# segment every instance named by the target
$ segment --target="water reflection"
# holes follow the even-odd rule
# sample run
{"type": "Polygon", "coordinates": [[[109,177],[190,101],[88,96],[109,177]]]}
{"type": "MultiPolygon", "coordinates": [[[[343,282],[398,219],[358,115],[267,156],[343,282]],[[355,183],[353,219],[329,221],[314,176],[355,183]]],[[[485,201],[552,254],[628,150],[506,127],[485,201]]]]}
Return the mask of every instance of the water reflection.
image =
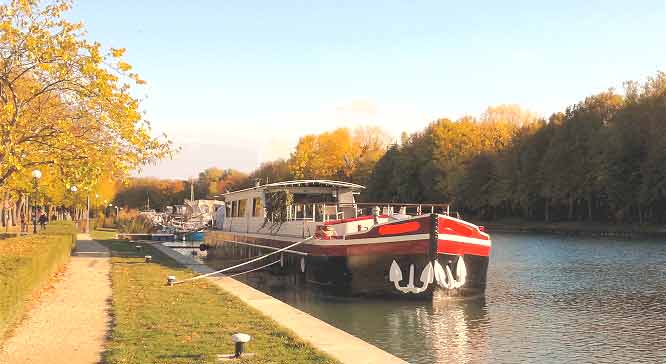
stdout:
{"type": "MultiPolygon", "coordinates": [[[[332,296],[300,282],[297,276],[276,276],[263,272],[240,277],[239,279],[252,286],[319,318],[408,360],[414,363],[459,363],[472,362],[485,356],[487,345],[488,312],[486,303],[483,297],[472,300],[460,300],[447,297],[437,297],[432,301],[400,301],[332,296]]],[[[216,260],[208,260],[206,264],[218,267],[228,266],[227,262],[216,260]]]]}
{"type": "MultiPolygon", "coordinates": [[[[551,363],[571,362],[594,363],[613,363],[617,362],[646,363],[666,362],[666,244],[662,241],[634,241],[519,234],[495,234],[493,254],[490,263],[486,298],[467,301],[437,298],[431,302],[352,299],[327,296],[302,284],[296,277],[276,277],[266,273],[241,276],[245,282],[329,323],[351,333],[415,364],[438,363],[505,363],[528,362],[551,363]]],[[[219,262],[207,262],[214,266],[224,265],[219,262]]]]}

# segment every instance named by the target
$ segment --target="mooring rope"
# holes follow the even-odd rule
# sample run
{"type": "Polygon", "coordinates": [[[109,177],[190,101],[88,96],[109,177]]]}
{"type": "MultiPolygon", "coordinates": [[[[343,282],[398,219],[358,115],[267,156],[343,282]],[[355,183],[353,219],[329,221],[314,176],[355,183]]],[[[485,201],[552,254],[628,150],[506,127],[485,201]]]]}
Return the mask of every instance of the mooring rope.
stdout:
{"type": "Polygon", "coordinates": [[[226,276],[227,277],[233,277],[244,274],[256,271],[273,265],[281,262],[278,260],[273,262],[272,262],[257,268],[252,269],[247,271],[241,272],[226,276]]]}
{"type": "Polygon", "coordinates": [[[173,285],[208,277],[213,275],[220,274],[233,269],[255,262],[290,249],[307,241],[313,238],[315,236],[310,236],[310,237],[292,244],[288,246],[272,252],[249,261],[216,271],[186,279],[179,281],[173,282],[173,285]]]}

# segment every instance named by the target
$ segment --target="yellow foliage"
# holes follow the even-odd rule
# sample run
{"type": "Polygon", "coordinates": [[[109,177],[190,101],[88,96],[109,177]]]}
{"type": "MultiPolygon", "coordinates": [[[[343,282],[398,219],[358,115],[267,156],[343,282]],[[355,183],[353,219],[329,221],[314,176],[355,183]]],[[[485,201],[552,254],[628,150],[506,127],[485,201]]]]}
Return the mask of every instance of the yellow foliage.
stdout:
{"type": "Polygon", "coordinates": [[[119,61],[118,64],[119,69],[123,71],[127,71],[131,70],[132,66],[127,63],[123,61],[119,61]]]}
{"type": "Polygon", "coordinates": [[[118,58],[123,56],[126,50],[125,48],[111,48],[111,53],[113,57],[118,58]]]}
{"type": "Polygon", "coordinates": [[[388,142],[388,135],[379,128],[366,127],[357,129],[353,133],[348,129],[342,128],[329,132],[325,132],[318,135],[306,135],[300,139],[289,161],[289,169],[295,178],[311,178],[334,179],[363,182],[368,176],[375,162],[385,153],[388,142]]]}
{"type": "Polygon", "coordinates": [[[67,199],[66,186],[76,185],[81,193],[98,194],[110,200],[116,191],[105,180],[123,178],[132,170],[152,161],[173,154],[168,140],[154,138],[142,117],[139,101],[133,98],[126,80],[134,80],[136,84],[146,83],[135,74],[128,73],[132,66],[120,60],[116,68],[110,67],[107,57],[119,58],[124,54],[125,48],[112,48],[106,57],[99,43],[86,41],[82,24],[68,22],[63,13],[71,7],[68,0],[54,0],[44,6],[38,1],[13,1],[0,7],[0,46],[4,46],[3,56],[0,62],[0,79],[3,95],[0,99],[0,187],[23,191],[31,189],[31,171],[36,168],[42,171],[43,176],[40,182],[52,202],[62,202],[67,199]]]}

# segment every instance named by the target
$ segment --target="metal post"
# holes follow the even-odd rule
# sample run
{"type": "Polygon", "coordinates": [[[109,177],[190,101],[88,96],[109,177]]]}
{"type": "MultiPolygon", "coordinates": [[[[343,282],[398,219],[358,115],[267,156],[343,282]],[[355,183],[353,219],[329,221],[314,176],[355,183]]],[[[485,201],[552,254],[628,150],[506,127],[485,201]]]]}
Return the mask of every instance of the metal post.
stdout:
{"type": "Polygon", "coordinates": [[[37,202],[39,198],[38,184],[38,180],[35,176],[34,180],[34,184],[35,198],[33,202],[33,214],[34,212],[33,221],[33,234],[37,234],[37,202]]]}
{"type": "Polygon", "coordinates": [[[87,203],[86,222],[86,233],[90,233],[90,227],[89,229],[90,219],[90,202],[89,193],[87,196],[87,203]]]}

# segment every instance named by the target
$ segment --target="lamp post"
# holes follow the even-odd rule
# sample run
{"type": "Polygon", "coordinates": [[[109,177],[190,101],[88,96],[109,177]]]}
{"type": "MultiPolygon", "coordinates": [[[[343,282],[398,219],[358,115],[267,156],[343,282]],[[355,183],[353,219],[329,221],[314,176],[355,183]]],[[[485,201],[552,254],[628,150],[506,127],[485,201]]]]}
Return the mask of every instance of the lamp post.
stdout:
{"type": "Polygon", "coordinates": [[[97,218],[99,215],[99,199],[100,195],[97,193],[95,193],[95,199],[93,207],[96,210],[93,210],[92,216],[93,218],[97,218]]]}
{"type": "Polygon", "coordinates": [[[86,194],[86,227],[85,231],[86,233],[90,233],[89,225],[90,223],[90,195],[88,189],[86,188],[87,193],[86,194]]]}
{"type": "Polygon", "coordinates": [[[76,193],[78,190],[78,188],[74,185],[72,186],[71,186],[70,190],[73,194],[73,208],[74,218],[73,220],[78,222],[78,220],[76,218],[76,209],[77,197],[76,193]]]}
{"type": "Polygon", "coordinates": [[[39,197],[38,182],[42,175],[41,171],[37,170],[33,170],[32,172],[34,192],[35,193],[35,197],[33,201],[33,216],[32,214],[33,222],[33,233],[36,234],[37,232],[37,206],[39,197]]]}
{"type": "Polygon", "coordinates": [[[116,212],[115,213],[114,219],[114,223],[117,223],[118,219],[118,214],[119,208],[116,204],[115,206],[112,204],[107,205],[112,208],[115,208],[116,212]]]}

